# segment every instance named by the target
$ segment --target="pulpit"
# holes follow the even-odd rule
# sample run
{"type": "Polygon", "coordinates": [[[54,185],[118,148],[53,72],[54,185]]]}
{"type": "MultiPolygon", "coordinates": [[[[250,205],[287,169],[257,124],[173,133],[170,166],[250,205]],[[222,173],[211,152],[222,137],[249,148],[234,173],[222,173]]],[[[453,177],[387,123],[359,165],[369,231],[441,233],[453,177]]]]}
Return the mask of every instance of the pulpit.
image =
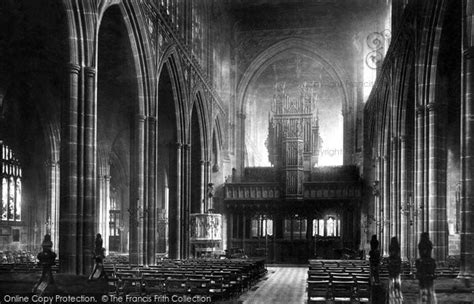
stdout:
{"type": "Polygon", "coordinates": [[[190,214],[190,239],[193,250],[193,256],[198,257],[216,255],[222,251],[222,215],[220,214],[206,213],[190,214]]]}

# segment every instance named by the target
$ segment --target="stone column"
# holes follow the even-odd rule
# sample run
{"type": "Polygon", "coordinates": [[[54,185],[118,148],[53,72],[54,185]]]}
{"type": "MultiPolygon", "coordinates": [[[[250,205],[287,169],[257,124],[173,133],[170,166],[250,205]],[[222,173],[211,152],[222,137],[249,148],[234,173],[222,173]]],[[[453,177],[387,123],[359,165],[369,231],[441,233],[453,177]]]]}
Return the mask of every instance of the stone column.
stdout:
{"type": "Polygon", "coordinates": [[[147,212],[146,231],[146,265],[155,265],[155,257],[157,238],[156,239],[157,218],[156,214],[157,210],[156,205],[157,200],[156,193],[156,186],[157,164],[156,160],[157,154],[156,152],[157,148],[157,130],[156,117],[148,116],[147,118],[148,130],[147,139],[148,150],[147,157],[148,155],[147,168],[147,191],[146,208],[147,212]]]}
{"type": "Polygon", "coordinates": [[[392,219],[391,217],[390,200],[390,159],[388,155],[384,155],[383,160],[383,219],[382,217],[383,225],[382,252],[383,256],[388,256],[389,251],[388,251],[390,236],[391,233],[390,228],[391,228],[390,223],[392,219]]]}
{"type": "Polygon", "coordinates": [[[344,132],[343,141],[343,164],[346,165],[351,164],[353,160],[355,147],[354,146],[355,141],[354,140],[354,136],[355,132],[354,127],[354,120],[353,122],[354,117],[353,113],[354,111],[353,107],[350,105],[343,109],[341,113],[343,117],[343,128],[344,132]]]}
{"type": "Polygon", "coordinates": [[[189,229],[190,225],[191,197],[191,155],[191,144],[184,143],[183,146],[184,150],[182,152],[183,164],[181,180],[182,186],[182,197],[181,202],[182,206],[181,219],[181,258],[185,259],[190,256],[190,234],[189,229]]]}
{"type": "Polygon", "coordinates": [[[464,59],[463,73],[464,79],[464,94],[462,102],[462,109],[461,144],[461,219],[462,223],[461,232],[461,267],[459,277],[469,283],[474,278],[474,94],[474,47],[472,46],[465,50],[463,59],[464,59]]]}
{"type": "Polygon", "coordinates": [[[97,174],[96,137],[97,121],[96,98],[96,69],[93,67],[85,67],[85,72],[84,127],[84,186],[83,229],[83,268],[82,273],[91,273],[93,265],[95,231],[96,209],[96,190],[97,174]]]}
{"type": "Polygon", "coordinates": [[[407,176],[407,158],[406,137],[401,135],[400,140],[400,155],[401,153],[400,162],[400,197],[401,207],[399,212],[400,216],[400,233],[401,255],[401,260],[406,261],[408,257],[409,244],[408,243],[409,224],[407,219],[410,215],[411,207],[409,207],[407,188],[408,183],[407,176]],[[400,212],[402,209],[404,212],[400,212]]]}
{"type": "Polygon", "coordinates": [[[143,264],[143,250],[142,252],[143,244],[143,228],[141,218],[140,218],[143,211],[144,183],[144,178],[145,134],[145,115],[137,115],[135,122],[135,139],[134,143],[135,149],[134,151],[135,155],[134,160],[135,166],[132,168],[134,173],[134,181],[132,184],[134,188],[130,193],[129,219],[130,223],[129,238],[129,246],[130,264],[143,264]]]}
{"type": "MultiPolygon", "coordinates": [[[[416,235],[418,236],[425,231],[425,214],[424,195],[425,197],[424,188],[424,172],[425,168],[424,163],[424,120],[425,110],[424,106],[419,106],[416,110],[416,126],[415,141],[416,145],[415,158],[415,166],[416,170],[415,183],[415,204],[416,220],[414,224],[417,232],[416,235]]],[[[418,243],[417,240],[413,240],[414,245],[418,243]]]]}
{"type": "Polygon", "coordinates": [[[398,216],[400,212],[399,208],[397,203],[399,194],[398,189],[398,138],[395,136],[391,138],[391,151],[390,176],[391,180],[390,195],[391,199],[390,200],[390,237],[397,236],[398,238],[398,216]]]}
{"type": "Polygon", "coordinates": [[[429,232],[430,238],[433,242],[433,255],[435,260],[440,261],[446,260],[447,252],[447,223],[446,200],[446,185],[445,156],[446,150],[442,132],[443,122],[439,117],[439,113],[441,105],[432,103],[427,106],[429,117],[429,190],[428,194],[429,198],[429,232]]]}
{"type": "Polygon", "coordinates": [[[49,229],[46,233],[51,235],[53,244],[53,251],[58,251],[59,231],[59,181],[59,162],[55,160],[48,160],[45,164],[46,169],[48,178],[48,186],[47,203],[50,209],[50,214],[48,215],[49,229]]]}
{"type": "Polygon", "coordinates": [[[109,249],[109,238],[110,232],[109,221],[110,199],[110,179],[111,179],[110,175],[103,175],[99,177],[99,193],[100,197],[99,200],[100,210],[100,214],[99,218],[100,222],[99,231],[104,241],[104,247],[108,253],[109,249]]]}
{"type": "Polygon", "coordinates": [[[61,164],[60,197],[59,247],[60,267],[61,272],[72,273],[77,273],[77,219],[78,215],[76,207],[78,200],[77,186],[78,170],[78,97],[80,66],[75,64],[69,64],[68,69],[69,82],[68,85],[67,100],[62,108],[61,137],[61,155],[60,160],[61,164]]]}
{"type": "Polygon", "coordinates": [[[205,165],[205,170],[204,174],[205,174],[204,182],[203,186],[205,190],[204,195],[204,200],[205,202],[203,212],[205,213],[209,212],[209,209],[213,209],[213,197],[209,197],[209,185],[211,182],[211,162],[210,160],[206,160],[205,165]]]}
{"type": "Polygon", "coordinates": [[[383,217],[382,214],[381,198],[379,197],[381,196],[380,189],[381,183],[380,185],[381,177],[381,164],[382,158],[379,156],[377,156],[375,162],[376,160],[375,171],[375,178],[376,184],[374,184],[375,189],[373,189],[375,198],[374,199],[375,208],[374,217],[375,223],[376,225],[375,234],[380,237],[382,233],[381,221],[383,217]]]}
{"type": "Polygon", "coordinates": [[[246,158],[245,155],[245,130],[246,114],[242,113],[237,113],[237,138],[240,142],[236,143],[237,150],[236,153],[236,159],[238,171],[238,172],[241,177],[244,171],[245,161],[246,158]]]}
{"type": "MultiPolygon", "coordinates": [[[[169,219],[169,254],[170,258],[175,259],[179,259],[181,250],[181,184],[181,165],[183,145],[178,141],[175,146],[176,152],[176,178],[175,201],[170,200],[169,205],[170,212],[169,219]]],[[[172,175],[170,175],[170,184],[174,183],[171,181],[172,175]]],[[[170,188],[170,192],[174,189],[170,188]]]]}
{"type": "MultiPolygon", "coordinates": [[[[203,212],[207,209],[206,202],[206,197],[205,192],[206,194],[205,185],[205,175],[206,161],[204,160],[200,160],[200,169],[201,175],[200,173],[201,178],[200,183],[200,188],[199,204],[200,208],[199,209],[199,213],[205,213],[203,212]]],[[[190,202],[193,203],[195,202],[190,202]]]]}

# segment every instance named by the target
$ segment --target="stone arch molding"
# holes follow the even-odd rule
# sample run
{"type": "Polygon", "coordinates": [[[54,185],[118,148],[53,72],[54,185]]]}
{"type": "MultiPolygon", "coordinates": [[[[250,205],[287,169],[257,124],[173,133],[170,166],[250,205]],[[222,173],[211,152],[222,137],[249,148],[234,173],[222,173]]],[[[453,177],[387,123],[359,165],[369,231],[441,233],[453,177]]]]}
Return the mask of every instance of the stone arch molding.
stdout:
{"type": "Polygon", "coordinates": [[[349,82],[349,79],[345,79],[342,75],[346,75],[342,68],[337,64],[337,60],[327,53],[321,50],[318,45],[301,38],[289,38],[278,42],[268,48],[259,54],[251,63],[243,75],[237,88],[237,100],[239,103],[241,112],[245,113],[245,96],[249,87],[253,80],[257,78],[263,71],[283,54],[290,51],[296,51],[308,55],[312,58],[319,61],[341,89],[341,92],[343,96],[342,105],[342,111],[344,114],[351,104],[350,100],[351,98],[348,92],[345,84],[349,82]]]}
{"type": "Polygon", "coordinates": [[[107,10],[113,6],[117,6],[121,11],[123,20],[128,33],[130,43],[133,54],[137,54],[133,57],[135,68],[138,92],[139,90],[137,107],[139,115],[152,115],[146,111],[151,101],[154,90],[153,73],[154,64],[153,57],[154,59],[153,51],[147,36],[139,33],[146,33],[146,23],[141,11],[138,3],[121,0],[105,0],[93,1],[89,0],[81,2],[76,0],[62,0],[66,15],[68,24],[69,70],[80,72],[82,68],[90,70],[94,74],[96,74],[98,56],[97,51],[99,32],[103,17],[107,10]]]}
{"type": "MultiPolygon", "coordinates": [[[[163,51],[158,61],[156,83],[155,85],[158,93],[161,75],[166,67],[171,81],[176,121],[177,137],[178,142],[186,142],[186,127],[189,123],[190,115],[186,115],[188,112],[186,85],[184,80],[183,69],[181,65],[181,61],[175,44],[171,44],[163,51]]],[[[160,100],[158,100],[158,104],[154,105],[154,108],[150,110],[157,114],[160,109],[160,100]]]]}

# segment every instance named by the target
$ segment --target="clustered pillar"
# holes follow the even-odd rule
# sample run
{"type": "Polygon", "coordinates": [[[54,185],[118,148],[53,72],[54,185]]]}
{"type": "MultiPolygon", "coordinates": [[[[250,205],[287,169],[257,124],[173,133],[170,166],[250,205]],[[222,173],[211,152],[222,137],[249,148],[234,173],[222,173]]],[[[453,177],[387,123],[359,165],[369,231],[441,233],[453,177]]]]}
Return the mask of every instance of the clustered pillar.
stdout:
{"type": "Polygon", "coordinates": [[[146,165],[146,195],[144,199],[144,240],[146,240],[143,250],[145,254],[144,261],[146,265],[151,265],[155,263],[155,244],[157,240],[156,237],[156,224],[157,220],[156,213],[156,164],[157,134],[156,130],[157,126],[156,121],[156,117],[152,116],[148,116],[146,120],[147,127],[146,142],[146,146],[147,156],[145,161],[146,165]]]}
{"type": "Polygon", "coordinates": [[[443,112],[444,105],[440,103],[430,103],[426,106],[421,105],[417,107],[415,120],[416,130],[414,143],[416,147],[414,163],[415,167],[415,186],[414,191],[415,203],[411,202],[411,186],[408,175],[409,163],[406,138],[398,128],[394,128],[389,121],[385,127],[383,143],[381,150],[384,154],[380,175],[382,188],[380,192],[383,209],[379,217],[383,227],[381,237],[382,248],[384,256],[388,256],[388,246],[391,237],[398,237],[401,242],[401,256],[403,260],[414,259],[413,254],[409,251],[419,240],[414,238],[424,232],[428,232],[434,244],[434,259],[441,261],[446,259],[448,252],[448,247],[446,197],[446,139],[445,132],[446,120],[438,113],[443,112]]]}
{"type": "Polygon", "coordinates": [[[470,46],[464,53],[464,80],[465,88],[464,97],[462,103],[461,149],[461,220],[462,224],[461,231],[461,267],[459,277],[466,280],[472,280],[474,276],[474,100],[473,96],[474,92],[474,47],[470,46]]]}
{"type": "Polygon", "coordinates": [[[69,70],[68,101],[63,108],[62,113],[61,177],[60,224],[59,250],[61,272],[84,274],[90,272],[92,265],[92,249],[94,238],[94,225],[96,182],[96,113],[95,92],[96,76],[94,67],[81,67],[75,64],[69,64],[69,70]]]}
{"type": "Polygon", "coordinates": [[[134,153],[135,155],[134,160],[133,173],[136,178],[132,184],[132,190],[130,194],[129,218],[130,224],[129,238],[130,240],[129,247],[130,263],[137,264],[143,264],[143,242],[144,244],[143,235],[143,202],[145,178],[145,147],[143,143],[145,142],[145,123],[146,117],[143,115],[137,115],[135,119],[135,140],[134,144],[135,148],[134,153]]]}
{"type": "Polygon", "coordinates": [[[48,200],[47,204],[49,209],[50,218],[48,218],[48,224],[49,226],[46,232],[47,234],[51,235],[53,243],[53,250],[57,252],[57,248],[59,240],[59,179],[59,163],[53,155],[52,158],[46,162],[45,166],[48,177],[48,200]]]}
{"type": "Polygon", "coordinates": [[[401,198],[400,199],[401,204],[399,209],[404,211],[400,215],[400,233],[401,255],[401,260],[407,260],[409,256],[408,249],[409,251],[409,231],[410,227],[408,219],[409,217],[409,203],[410,205],[408,194],[408,180],[407,176],[408,172],[407,167],[407,155],[406,140],[406,136],[401,136],[400,139],[400,191],[401,198]]]}
{"type": "Polygon", "coordinates": [[[428,165],[429,175],[428,186],[428,229],[430,237],[433,242],[434,259],[439,260],[444,260],[447,255],[447,224],[446,201],[446,171],[444,168],[446,165],[446,152],[445,143],[442,132],[444,125],[439,117],[439,113],[442,106],[438,103],[431,103],[427,106],[429,118],[429,156],[428,165]]]}
{"type": "MultiPolygon", "coordinates": [[[[181,184],[178,182],[175,189],[170,188],[170,192],[173,191],[175,192],[176,202],[170,200],[169,209],[170,207],[169,227],[170,225],[169,236],[169,254],[170,258],[176,259],[180,259],[181,245],[181,220],[180,216],[181,212],[181,205],[176,203],[177,202],[181,201],[181,184]]],[[[181,173],[181,157],[183,148],[183,144],[178,141],[175,145],[175,151],[177,158],[176,175],[176,179],[180,181],[181,173]]]]}

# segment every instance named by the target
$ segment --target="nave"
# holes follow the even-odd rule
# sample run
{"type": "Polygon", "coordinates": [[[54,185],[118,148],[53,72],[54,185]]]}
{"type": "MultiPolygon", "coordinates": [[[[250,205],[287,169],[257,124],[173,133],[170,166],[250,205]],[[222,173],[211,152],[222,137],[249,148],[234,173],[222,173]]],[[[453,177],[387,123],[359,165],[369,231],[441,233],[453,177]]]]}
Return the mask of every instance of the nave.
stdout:
{"type": "MultiPolygon", "coordinates": [[[[219,304],[228,303],[250,304],[273,303],[384,303],[388,294],[389,273],[387,263],[382,263],[380,270],[382,293],[376,296],[367,260],[310,260],[308,265],[265,265],[261,259],[208,260],[204,259],[188,260],[164,260],[153,266],[130,265],[126,256],[110,257],[103,265],[107,278],[91,281],[86,277],[58,273],[57,264],[52,270],[56,288],[54,293],[49,292],[43,295],[84,296],[104,302],[104,296],[109,300],[127,299],[141,301],[150,300],[154,303],[170,302],[187,299],[195,299],[202,302],[219,304]]],[[[12,302],[17,297],[30,298],[35,294],[30,291],[40,277],[41,269],[36,263],[28,262],[0,263],[0,296],[6,302],[12,302]]],[[[438,303],[449,304],[463,304],[474,303],[474,288],[465,286],[461,280],[455,279],[460,267],[455,265],[437,266],[434,289],[438,303]]],[[[401,275],[403,304],[419,303],[419,284],[414,275],[415,270],[403,262],[401,275]]]]}
{"type": "MultiPolygon", "coordinates": [[[[474,280],[474,62],[474,0],[0,0],[0,253],[3,290],[29,293],[40,277],[54,278],[60,291],[123,295],[157,293],[211,293],[221,301],[298,301],[302,289],[302,301],[321,287],[323,300],[332,302],[340,290],[340,300],[373,300],[373,286],[367,282],[367,265],[348,267],[323,267],[301,282],[285,271],[306,269],[309,260],[361,259],[367,264],[372,235],[380,241],[380,259],[385,262],[391,255],[391,239],[398,238],[400,264],[409,266],[409,272],[401,274],[401,289],[408,303],[420,294],[414,271],[422,234],[432,241],[431,277],[439,303],[471,293],[474,280]],[[262,259],[271,272],[254,276],[245,266],[220,264],[221,257],[232,259],[262,259]],[[104,257],[108,281],[87,282],[104,257]],[[127,256],[127,261],[111,262],[111,256],[127,256]],[[213,260],[207,265],[194,265],[199,260],[213,260]],[[39,252],[48,263],[36,259],[39,252]]],[[[387,289],[387,278],[381,275],[381,285],[387,289]]]]}
{"type": "Polygon", "coordinates": [[[267,269],[268,272],[266,276],[247,292],[238,298],[241,301],[245,304],[270,303],[306,303],[307,297],[306,288],[307,268],[300,265],[286,266],[268,266],[267,269]]]}

